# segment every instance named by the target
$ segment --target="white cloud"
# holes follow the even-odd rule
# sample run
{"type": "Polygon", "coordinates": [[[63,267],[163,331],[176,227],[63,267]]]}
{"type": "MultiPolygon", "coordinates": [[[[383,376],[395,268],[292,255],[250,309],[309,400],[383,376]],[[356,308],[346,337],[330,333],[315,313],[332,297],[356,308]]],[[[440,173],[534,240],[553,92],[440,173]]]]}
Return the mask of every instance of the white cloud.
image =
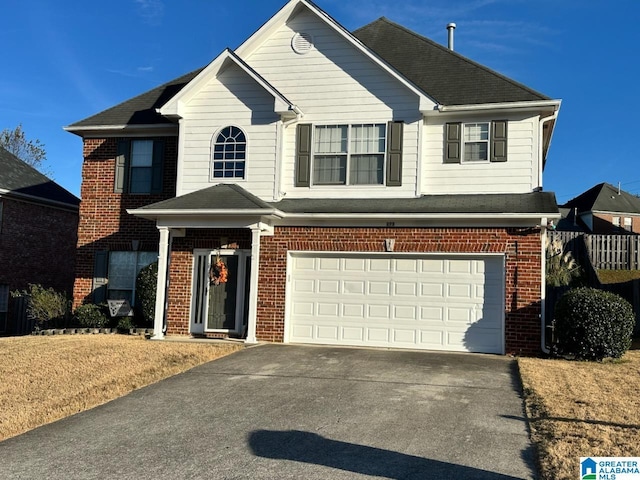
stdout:
{"type": "Polygon", "coordinates": [[[164,5],[162,0],[134,0],[138,8],[138,12],[145,22],[153,26],[157,26],[161,25],[164,13],[164,5]]]}

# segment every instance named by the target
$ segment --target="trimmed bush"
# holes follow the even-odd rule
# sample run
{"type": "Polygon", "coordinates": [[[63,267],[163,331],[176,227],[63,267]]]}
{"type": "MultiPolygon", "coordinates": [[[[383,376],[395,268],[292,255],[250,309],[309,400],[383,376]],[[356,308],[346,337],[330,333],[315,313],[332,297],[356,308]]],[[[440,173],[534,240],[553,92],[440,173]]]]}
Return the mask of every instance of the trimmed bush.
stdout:
{"type": "Polygon", "coordinates": [[[590,360],[601,360],[605,358],[619,358],[629,349],[635,321],[634,313],[631,304],[618,295],[605,291],[584,287],[570,290],[561,297],[555,306],[555,325],[556,341],[555,350],[557,354],[573,356],[577,359],[590,360]]]}
{"type": "Polygon", "coordinates": [[[13,297],[24,296],[28,297],[27,308],[27,314],[30,319],[34,320],[36,329],[56,328],[65,324],[70,312],[70,302],[65,293],[58,292],[51,288],[45,288],[39,284],[29,284],[28,289],[21,291],[12,292],[13,297]]]}
{"type": "Polygon", "coordinates": [[[156,291],[158,266],[157,261],[140,270],[136,280],[136,312],[142,319],[145,325],[152,326],[154,321],[155,313],[156,291]]]}
{"type": "Polygon", "coordinates": [[[80,326],[88,328],[105,328],[109,323],[109,318],[105,314],[102,307],[94,304],[84,304],[77,308],[74,313],[74,321],[80,326]]]}
{"type": "Polygon", "coordinates": [[[119,331],[123,331],[127,332],[135,327],[134,320],[130,317],[121,317],[120,319],[119,317],[117,324],[117,328],[119,331]]]}

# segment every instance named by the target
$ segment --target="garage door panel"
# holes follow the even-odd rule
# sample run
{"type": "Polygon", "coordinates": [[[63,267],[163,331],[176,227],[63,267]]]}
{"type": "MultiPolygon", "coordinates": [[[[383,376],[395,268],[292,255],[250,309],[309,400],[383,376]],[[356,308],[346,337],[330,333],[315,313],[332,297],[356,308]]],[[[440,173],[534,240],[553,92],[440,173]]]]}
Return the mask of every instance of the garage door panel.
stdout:
{"type": "Polygon", "coordinates": [[[389,295],[391,290],[390,282],[379,282],[369,281],[368,286],[367,292],[368,290],[369,295],[389,295]]]}
{"type": "Polygon", "coordinates": [[[303,255],[291,255],[291,287],[289,291],[289,312],[288,340],[294,342],[417,348],[463,351],[481,351],[501,353],[503,342],[504,286],[502,258],[479,257],[437,258],[398,257],[397,253],[378,258],[355,255],[303,255]]]}

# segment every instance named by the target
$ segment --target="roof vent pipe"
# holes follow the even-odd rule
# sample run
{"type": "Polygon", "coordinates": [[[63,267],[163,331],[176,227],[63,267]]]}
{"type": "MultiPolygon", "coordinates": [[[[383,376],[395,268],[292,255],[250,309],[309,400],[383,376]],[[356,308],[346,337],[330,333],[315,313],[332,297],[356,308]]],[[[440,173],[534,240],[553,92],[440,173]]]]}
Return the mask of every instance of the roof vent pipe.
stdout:
{"type": "Polygon", "coordinates": [[[448,48],[453,51],[454,49],[454,31],[456,27],[456,23],[450,23],[445,27],[448,31],[448,48]]]}

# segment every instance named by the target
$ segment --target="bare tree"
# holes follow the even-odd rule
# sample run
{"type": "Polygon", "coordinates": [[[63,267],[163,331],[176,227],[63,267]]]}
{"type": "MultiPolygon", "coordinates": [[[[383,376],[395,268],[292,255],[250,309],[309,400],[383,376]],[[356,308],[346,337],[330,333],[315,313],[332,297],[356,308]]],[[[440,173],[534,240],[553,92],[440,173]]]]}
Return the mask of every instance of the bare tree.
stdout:
{"type": "Polygon", "coordinates": [[[46,151],[42,142],[38,139],[30,140],[26,137],[21,123],[13,130],[5,129],[0,133],[0,145],[17,157],[46,175],[52,175],[44,163],[46,160],[46,151]]]}

